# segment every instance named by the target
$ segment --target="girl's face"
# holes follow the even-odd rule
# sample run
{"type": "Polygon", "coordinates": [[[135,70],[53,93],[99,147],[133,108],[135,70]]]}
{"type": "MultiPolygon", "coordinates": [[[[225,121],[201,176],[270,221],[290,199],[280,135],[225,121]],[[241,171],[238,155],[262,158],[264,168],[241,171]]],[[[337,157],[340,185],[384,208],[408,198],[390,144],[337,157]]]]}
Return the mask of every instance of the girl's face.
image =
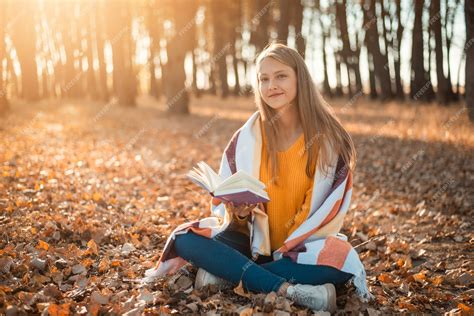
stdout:
{"type": "Polygon", "coordinates": [[[291,67],[284,64],[271,57],[265,57],[257,66],[258,86],[259,92],[262,98],[267,105],[276,110],[278,110],[290,104],[295,100],[297,93],[297,80],[295,71],[291,67]]]}

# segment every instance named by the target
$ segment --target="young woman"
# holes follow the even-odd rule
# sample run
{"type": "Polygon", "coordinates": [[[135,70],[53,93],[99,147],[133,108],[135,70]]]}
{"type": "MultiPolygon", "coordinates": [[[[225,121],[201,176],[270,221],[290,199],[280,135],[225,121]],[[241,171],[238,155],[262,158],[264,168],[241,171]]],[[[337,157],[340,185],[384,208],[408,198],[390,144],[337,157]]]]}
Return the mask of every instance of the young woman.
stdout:
{"type": "Polygon", "coordinates": [[[349,206],[352,190],[352,173],[355,163],[355,151],[351,138],[318,93],[303,58],[293,49],[281,44],[272,44],[259,54],[256,62],[257,84],[255,91],[255,99],[258,109],[233,136],[223,155],[219,172],[222,177],[226,177],[242,169],[263,181],[271,201],[264,204],[235,206],[215,199],[211,200],[211,212],[214,216],[181,225],[175,229],[169,238],[157,266],[146,273],[148,279],[172,273],[176,271],[187,262],[194,264],[210,276],[215,276],[236,284],[242,281],[243,286],[250,290],[262,292],[274,291],[314,310],[334,311],[336,307],[336,294],[334,285],[339,285],[351,280],[362,300],[372,297],[367,288],[364,268],[356,252],[339,231],[349,206]]]}

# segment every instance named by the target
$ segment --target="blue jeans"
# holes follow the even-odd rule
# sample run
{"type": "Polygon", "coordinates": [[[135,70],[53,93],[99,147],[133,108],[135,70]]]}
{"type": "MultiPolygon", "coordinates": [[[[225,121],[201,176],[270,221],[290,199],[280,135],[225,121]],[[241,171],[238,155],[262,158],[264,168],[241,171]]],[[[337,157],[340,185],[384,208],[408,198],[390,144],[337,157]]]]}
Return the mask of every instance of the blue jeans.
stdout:
{"type": "Polygon", "coordinates": [[[255,261],[251,260],[249,237],[239,232],[227,230],[210,239],[196,234],[190,231],[188,233],[176,236],[174,247],[177,254],[187,261],[198,267],[202,268],[212,274],[236,284],[242,280],[243,286],[248,290],[265,293],[276,292],[284,282],[318,285],[329,283],[340,285],[346,283],[353,275],[328,266],[298,264],[285,257],[274,262],[271,256],[261,256],[255,261]]]}

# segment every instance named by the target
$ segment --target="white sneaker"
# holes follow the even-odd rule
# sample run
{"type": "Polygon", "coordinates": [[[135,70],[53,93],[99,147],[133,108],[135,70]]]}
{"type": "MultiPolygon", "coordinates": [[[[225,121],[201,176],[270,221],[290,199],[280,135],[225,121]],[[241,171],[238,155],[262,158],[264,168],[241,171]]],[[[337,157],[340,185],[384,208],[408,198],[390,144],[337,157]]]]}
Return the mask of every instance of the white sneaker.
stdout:
{"type": "Polygon", "coordinates": [[[216,276],[212,274],[201,268],[199,268],[195,279],[195,289],[198,289],[210,284],[213,284],[219,287],[219,288],[223,288],[231,285],[231,282],[216,276]]]}
{"type": "Polygon", "coordinates": [[[327,283],[327,284],[316,286],[312,285],[302,284],[290,285],[287,289],[286,297],[292,300],[296,303],[309,308],[313,310],[335,312],[337,308],[336,301],[336,293],[335,288],[333,284],[327,283]]]}

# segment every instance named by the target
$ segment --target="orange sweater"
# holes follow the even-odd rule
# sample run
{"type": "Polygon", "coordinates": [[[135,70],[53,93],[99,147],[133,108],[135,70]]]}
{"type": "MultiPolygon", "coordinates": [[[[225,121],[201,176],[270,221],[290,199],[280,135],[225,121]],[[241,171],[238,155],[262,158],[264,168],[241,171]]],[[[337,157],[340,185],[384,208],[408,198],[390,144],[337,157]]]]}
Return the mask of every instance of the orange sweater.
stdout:
{"type": "Polygon", "coordinates": [[[266,209],[269,220],[269,224],[271,247],[272,251],[282,246],[285,240],[306,218],[309,212],[310,207],[310,203],[313,187],[313,179],[308,177],[306,173],[307,152],[305,150],[304,133],[284,152],[277,152],[279,172],[278,179],[278,186],[271,179],[270,168],[269,161],[267,165],[267,158],[268,154],[265,145],[265,136],[262,131],[262,143],[263,141],[260,170],[260,180],[265,184],[270,200],[266,205],[266,209]]]}

